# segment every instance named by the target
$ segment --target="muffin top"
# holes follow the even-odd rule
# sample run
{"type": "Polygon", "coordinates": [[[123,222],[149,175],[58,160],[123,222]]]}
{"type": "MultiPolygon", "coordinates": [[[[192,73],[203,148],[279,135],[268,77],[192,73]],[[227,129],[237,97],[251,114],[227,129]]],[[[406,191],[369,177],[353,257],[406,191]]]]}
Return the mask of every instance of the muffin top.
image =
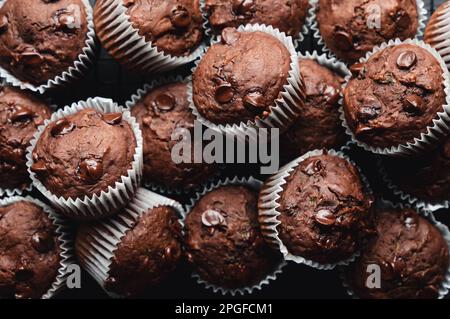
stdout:
{"type": "Polygon", "coordinates": [[[279,215],[280,224],[277,228],[279,231],[281,240],[291,254],[321,263],[334,263],[348,258],[357,252],[366,236],[372,232],[371,226],[371,212],[372,198],[364,189],[361,179],[357,170],[351,163],[341,157],[325,154],[307,158],[297,166],[288,179],[280,199],[279,215]]]}
{"type": "Polygon", "coordinates": [[[136,139],[129,123],[122,119],[122,113],[102,113],[91,108],[86,108],[74,114],[63,118],[49,124],[40,137],[33,152],[33,163],[31,170],[36,174],[39,181],[54,195],[68,199],[90,197],[103,191],[107,192],[109,186],[114,186],[116,182],[121,182],[121,176],[128,175],[127,170],[131,169],[136,146],[136,139]]]}
{"type": "Polygon", "coordinates": [[[347,122],[357,139],[366,143],[371,146],[385,148],[407,143],[412,141],[426,131],[428,126],[433,125],[432,121],[437,118],[437,113],[442,112],[445,101],[445,94],[443,80],[443,71],[438,61],[432,54],[422,47],[411,44],[402,44],[388,47],[370,57],[366,63],[353,65],[351,69],[354,75],[344,92],[344,108],[347,122]]]}
{"type": "Polygon", "coordinates": [[[300,156],[309,151],[316,149],[326,148],[329,149],[343,145],[347,139],[345,132],[340,119],[339,108],[339,99],[342,85],[344,81],[343,77],[339,74],[311,59],[300,58],[299,61],[300,70],[306,90],[306,99],[300,113],[298,118],[286,132],[280,140],[280,152],[285,161],[290,161],[300,156]]]}
{"type": "Polygon", "coordinates": [[[307,17],[310,6],[308,0],[295,0],[291,1],[269,0],[205,0],[205,9],[208,15],[209,22],[214,32],[218,35],[225,27],[236,27],[249,23],[271,25],[288,35],[298,38],[307,17]]]}
{"type": "Polygon", "coordinates": [[[152,42],[152,44],[165,53],[176,56],[186,56],[193,52],[199,45],[202,39],[203,31],[199,0],[123,0],[124,7],[127,7],[127,13],[132,24],[138,31],[140,36],[145,37],[146,41],[152,42]]]}
{"type": "Polygon", "coordinates": [[[173,147],[180,140],[172,140],[172,134],[178,129],[186,129],[192,132],[194,125],[194,118],[187,99],[187,84],[180,82],[178,83],[171,83],[162,85],[151,90],[139,101],[133,106],[131,112],[140,125],[142,131],[144,143],[144,177],[147,182],[151,182],[173,188],[191,189],[199,185],[213,175],[217,169],[214,166],[203,163],[199,164],[191,164],[185,163],[177,164],[173,161],[171,152],[173,147]]]}
{"type": "Polygon", "coordinates": [[[174,209],[166,206],[161,206],[149,210],[145,213],[141,215],[136,223],[125,235],[121,240],[114,252],[114,256],[111,261],[109,276],[105,284],[106,289],[125,297],[129,297],[136,296],[142,293],[147,289],[158,284],[166,278],[177,266],[182,256],[181,247],[181,227],[174,209]]]}
{"type": "Polygon", "coordinates": [[[416,0],[320,0],[317,14],[317,18],[321,35],[327,47],[341,59],[351,64],[363,57],[376,46],[391,39],[399,38],[403,40],[409,38],[415,38],[418,27],[418,12],[416,0]]]}
{"type": "Polygon", "coordinates": [[[51,110],[45,102],[30,93],[10,87],[0,87],[0,188],[15,189],[15,188],[24,189],[30,182],[29,175],[27,170],[25,153],[30,141],[36,131],[38,126],[43,124],[45,120],[49,118],[51,114],[51,110]]]}
{"type": "Polygon", "coordinates": [[[81,0],[59,0],[47,1],[25,0],[6,0],[0,11],[0,66],[7,70],[21,81],[37,85],[45,84],[48,80],[53,79],[69,69],[82,53],[87,37],[87,16],[85,7],[81,0]]]}
{"type": "Polygon", "coordinates": [[[363,251],[361,256],[346,270],[349,283],[359,297],[367,299],[410,299],[437,298],[439,290],[445,277],[449,264],[448,244],[439,230],[426,219],[422,217],[412,209],[380,208],[376,213],[376,227],[378,235],[373,238],[367,247],[363,251]],[[377,265],[381,271],[381,288],[369,288],[367,284],[368,278],[373,272],[368,271],[370,265],[377,265]]]}
{"type": "Polygon", "coordinates": [[[193,75],[193,101],[200,114],[208,120],[216,124],[236,124],[241,122],[254,121],[256,117],[262,117],[268,114],[275,100],[279,98],[280,93],[288,80],[291,60],[289,52],[282,42],[273,36],[263,32],[240,32],[232,28],[225,28],[222,33],[222,42],[212,45],[201,60],[193,75]]]}
{"type": "Polygon", "coordinates": [[[187,257],[200,277],[207,282],[224,288],[233,289],[259,284],[280,262],[280,256],[265,245],[258,222],[257,201],[257,193],[244,186],[224,186],[210,192],[202,197],[187,216],[185,222],[185,245],[187,257]]]}
{"type": "Polygon", "coordinates": [[[28,201],[22,200],[0,207],[0,298],[11,299],[38,299],[48,292],[56,278],[60,267],[60,248],[55,226],[41,207],[28,201]]]}
{"type": "Polygon", "coordinates": [[[425,154],[417,157],[405,159],[401,158],[385,160],[384,163],[389,178],[403,191],[420,199],[432,202],[438,202],[446,200],[450,200],[450,137],[447,137],[444,142],[439,145],[435,150],[429,151],[425,154]]]}

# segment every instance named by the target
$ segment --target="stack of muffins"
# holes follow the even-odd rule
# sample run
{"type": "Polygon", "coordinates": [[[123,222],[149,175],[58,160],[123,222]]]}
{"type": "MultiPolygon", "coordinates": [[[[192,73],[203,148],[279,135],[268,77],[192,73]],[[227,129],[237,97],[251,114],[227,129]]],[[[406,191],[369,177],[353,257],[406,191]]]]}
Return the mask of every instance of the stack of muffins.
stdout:
{"type": "Polygon", "coordinates": [[[197,283],[222,295],[251,294],[276,280],[288,263],[305,265],[320,271],[338,269],[342,279],[342,290],[356,298],[444,298],[450,286],[449,229],[435,219],[434,212],[450,206],[450,41],[450,1],[446,1],[432,16],[425,30],[427,14],[422,0],[370,1],[295,0],[287,2],[272,0],[97,0],[94,9],[87,0],[0,0],[0,273],[0,298],[51,298],[64,288],[69,266],[78,262],[111,297],[132,298],[146,295],[170,277],[186,262],[197,283]],[[195,161],[195,140],[184,140],[189,150],[186,163],[176,163],[173,158],[174,146],[180,143],[179,131],[194,133],[197,122],[217,133],[249,143],[255,142],[249,132],[277,128],[281,134],[279,156],[284,166],[272,175],[239,176],[251,170],[250,164],[237,167],[195,161]],[[153,80],[135,93],[123,106],[108,98],[94,97],[62,107],[51,102],[54,92],[70,89],[78,79],[90,70],[100,43],[128,71],[152,76],[153,80]],[[323,52],[304,52],[308,32],[323,52]],[[179,69],[192,69],[188,77],[179,69]],[[380,175],[383,183],[373,183],[380,175]]]}

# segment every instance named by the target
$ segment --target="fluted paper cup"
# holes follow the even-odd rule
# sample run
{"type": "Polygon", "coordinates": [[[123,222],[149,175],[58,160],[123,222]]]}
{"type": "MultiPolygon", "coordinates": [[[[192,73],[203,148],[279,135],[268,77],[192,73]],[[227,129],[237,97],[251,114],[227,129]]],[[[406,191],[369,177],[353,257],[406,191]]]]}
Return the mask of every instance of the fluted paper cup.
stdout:
{"type": "MultiPolygon", "coordinates": [[[[39,85],[35,85],[20,80],[4,68],[0,67],[0,77],[7,83],[13,86],[23,89],[27,89],[42,94],[51,89],[58,87],[63,87],[68,85],[80,78],[88,71],[96,57],[96,53],[97,45],[94,27],[92,6],[90,5],[89,0],[81,0],[85,7],[87,22],[87,31],[85,45],[77,59],[69,69],[53,79],[48,80],[45,84],[39,85]]],[[[2,7],[7,0],[0,0],[0,7],[2,7]]]]}
{"type": "Polygon", "coordinates": [[[71,239],[69,226],[65,220],[60,216],[49,206],[37,199],[27,196],[25,197],[17,196],[1,199],[0,200],[0,207],[12,204],[16,202],[23,201],[31,202],[42,208],[54,225],[56,234],[57,233],[60,250],[60,259],[58,273],[54,281],[49,289],[41,298],[44,299],[50,299],[54,297],[66,287],[67,272],[67,268],[74,263],[73,248],[72,250],[73,243],[71,239]]]}
{"type": "Polygon", "coordinates": [[[338,266],[347,265],[354,261],[359,254],[358,251],[347,259],[334,263],[320,263],[291,253],[281,239],[279,235],[278,227],[281,223],[279,217],[281,214],[279,210],[280,206],[279,200],[289,177],[300,164],[309,158],[322,155],[326,153],[333,156],[337,156],[346,160],[357,168],[363,184],[367,193],[371,194],[371,190],[367,180],[357,165],[347,156],[340,152],[332,150],[325,151],[323,150],[316,150],[309,152],[281,168],[278,173],[269,178],[262,187],[260,194],[258,206],[259,208],[259,219],[261,226],[262,232],[267,242],[273,247],[281,252],[287,261],[292,261],[299,264],[303,264],[321,270],[331,270],[338,266]]]}
{"type": "MultiPolygon", "coordinates": [[[[397,209],[413,208],[423,217],[424,217],[436,227],[437,227],[446,241],[448,245],[450,252],[450,232],[447,226],[437,221],[432,212],[429,211],[423,208],[420,208],[413,205],[407,205],[400,203],[395,203],[382,199],[381,204],[385,207],[397,209]]],[[[345,268],[343,267],[339,269],[339,272],[343,287],[344,287],[348,295],[354,299],[358,299],[358,297],[351,287],[346,277],[344,272],[345,268]]],[[[445,278],[440,287],[438,299],[442,299],[448,294],[450,287],[450,266],[446,273],[445,278]]]]}
{"type": "MultiPolygon", "coordinates": [[[[259,128],[279,128],[281,132],[287,129],[299,115],[305,99],[305,90],[303,81],[300,73],[298,61],[298,56],[292,41],[292,37],[288,36],[271,26],[255,24],[248,24],[237,28],[237,32],[254,32],[258,31],[266,33],[276,38],[282,42],[289,52],[291,57],[290,69],[287,81],[280,93],[279,98],[271,105],[269,115],[264,118],[256,117],[254,121],[241,122],[240,124],[235,124],[217,125],[202,116],[197,109],[193,100],[193,90],[192,81],[188,85],[188,99],[194,115],[203,125],[216,131],[231,136],[235,136],[239,139],[245,139],[247,136],[250,140],[257,141],[256,133],[259,128]]],[[[199,59],[192,71],[194,72],[200,62],[199,59]]],[[[216,41],[221,41],[219,36],[216,41]]]]}
{"type": "Polygon", "coordinates": [[[111,100],[102,98],[96,97],[67,106],[53,114],[50,120],[46,120],[43,125],[39,127],[30,143],[31,145],[27,150],[27,166],[34,186],[55,206],[59,208],[64,215],[71,218],[83,220],[89,220],[102,218],[110,215],[114,213],[120,208],[125,206],[132,198],[140,184],[143,166],[143,147],[142,134],[138,124],[129,111],[124,109],[111,100]],[[37,177],[35,173],[31,171],[31,167],[34,163],[32,154],[41,135],[49,124],[67,116],[75,114],[86,108],[92,108],[100,112],[105,113],[119,112],[123,114],[123,120],[129,123],[136,138],[136,146],[131,166],[126,175],[116,182],[114,186],[110,186],[99,194],[95,194],[91,196],[84,196],[84,198],[69,198],[59,197],[50,192],[41,182],[37,177]]]}
{"type": "Polygon", "coordinates": [[[425,42],[429,43],[433,47],[434,47],[444,60],[446,64],[448,69],[450,70],[450,1],[446,1],[438,8],[432,16],[429,22],[425,31],[425,37],[424,35],[425,42]]]}
{"type": "Polygon", "coordinates": [[[133,199],[123,211],[115,216],[102,220],[88,226],[84,237],[76,239],[76,249],[78,258],[86,270],[97,282],[105,291],[108,295],[115,298],[119,298],[124,297],[107,290],[105,287],[106,282],[110,275],[110,267],[116,250],[126,233],[134,227],[142,215],[149,213],[149,210],[163,206],[173,207],[180,217],[183,212],[183,208],[181,204],[173,200],[157,194],[143,188],[139,188],[136,193],[133,199]]]}
{"type": "MultiPolygon", "coordinates": [[[[341,95],[340,106],[341,119],[346,132],[358,146],[374,154],[394,156],[410,156],[422,153],[436,145],[450,132],[450,75],[443,60],[436,50],[424,42],[414,39],[410,39],[403,41],[396,39],[383,44],[373,49],[372,52],[367,53],[366,57],[360,59],[359,63],[364,63],[375,54],[389,47],[396,46],[403,44],[407,44],[416,45],[428,51],[439,63],[443,72],[442,78],[446,99],[441,111],[437,113],[435,118],[430,125],[426,128],[426,132],[421,133],[413,140],[399,145],[386,148],[377,147],[373,147],[357,139],[347,123],[343,105],[344,103],[343,92],[341,95]]],[[[344,91],[352,77],[350,74],[345,78],[346,82],[343,86],[344,91]]]]}
{"type": "Polygon", "coordinates": [[[98,0],[96,6],[94,16],[97,35],[108,52],[127,69],[140,73],[148,74],[167,71],[189,63],[197,59],[204,53],[205,46],[203,41],[193,52],[186,56],[173,56],[165,53],[153,45],[151,41],[146,41],[145,37],[139,35],[139,30],[133,26],[127,13],[127,9],[124,4],[123,0],[98,0]]]}
{"type": "MultiPolygon", "coordinates": [[[[221,187],[231,185],[240,185],[245,186],[258,192],[262,186],[262,182],[252,177],[244,178],[235,177],[233,178],[227,178],[223,180],[218,180],[213,183],[206,184],[203,189],[195,194],[190,200],[189,204],[186,205],[181,222],[184,230],[185,224],[184,222],[187,216],[192,210],[196,204],[203,196],[212,191],[221,187]]],[[[262,290],[264,286],[269,285],[271,281],[275,281],[282,272],[286,262],[282,259],[273,272],[268,274],[265,278],[255,285],[236,289],[229,289],[212,284],[204,280],[195,272],[192,276],[197,282],[199,284],[203,286],[207,289],[211,290],[215,293],[219,293],[223,295],[230,295],[234,296],[239,295],[251,294],[257,290],[262,290]]]]}

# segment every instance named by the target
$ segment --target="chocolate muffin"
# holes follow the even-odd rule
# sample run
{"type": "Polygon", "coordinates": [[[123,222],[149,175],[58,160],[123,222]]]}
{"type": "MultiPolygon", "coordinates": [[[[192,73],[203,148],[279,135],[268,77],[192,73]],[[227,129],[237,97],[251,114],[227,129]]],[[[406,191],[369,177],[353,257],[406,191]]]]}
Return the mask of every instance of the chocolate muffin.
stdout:
{"type": "Polygon", "coordinates": [[[344,158],[326,154],[309,157],[301,162],[290,175],[285,185],[279,201],[280,224],[277,228],[281,240],[291,254],[323,264],[334,263],[348,259],[359,250],[363,242],[373,231],[371,223],[371,215],[372,197],[365,190],[357,169],[344,158]]]}
{"type": "Polygon", "coordinates": [[[389,40],[399,38],[403,40],[416,37],[419,23],[418,18],[419,15],[416,0],[393,0],[389,1],[367,0],[355,0],[351,1],[341,0],[319,0],[319,5],[317,13],[317,19],[321,36],[329,49],[339,58],[351,64],[363,57],[376,46],[389,40]]]}
{"type": "MultiPolygon", "coordinates": [[[[167,206],[161,206],[149,210],[140,216],[136,223],[126,233],[114,251],[109,268],[108,276],[104,288],[123,297],[132,297],[139,296],[148,289],[154,287],[160,283],[171,273],[175,270],[182,256],[181,245],[181,227],[174,209],[167,206]]],[[[91,224],[82,226],[77,233],[76,248],[77,255],[82,265],[86,262],[84,253],[79,253],[83,250],[82,241],[91,240],[92,234],[97,231],[94,227],[108,231],[100,224],[91,224]]]]}
{"type": "Polygon", "coordinates": [[[81,0],[60,0],[46,1],[24,0],[20,1],[14,0],[6,0],[0,11],[0,66],[7,70],[18,79],[24,82],[28,82],[34,85],[40,85],[60,75],[74,65],[86,44],[88,28],[87,17],[85,6],[81,0]]]}
{"type": "Polygon", "coordinates": [[[282,42],[271,35],[260,31],[252,32],[239,32],[233,28],[225,28],[222,33],[222,42],[211,46],[201,60],[193,75],[193,101],[199,113],[205,118],[215,124],[237,124],[241,122],[254,121],[256,117],[265,117],[270,111],[271,107],[279,96],[289,76],[291,58],[289,52],[282,42]]]}
{"type": "MultiPolygon", "coordinates": [[[[201,42],[203,34],[202,19],[200,8],[199,0],[123,0],[123,4],[127,9],[127,14],[133,27],[137,29],[140,36],[144,37],[146,41],[152,42],[152,44],[165,53],[175,56],[184,56],[188,55],[196,49],[201,42]]],[[[103,1],[104,0],[97,1],[97,6],[103,1]]]]}
{"type": "Polygon", "coordinates": [[[300,69],[306,89],[306,99],[301,109],[300,115],[280,140],[280,154],[284,161],[288,162],[300,156],[309,151],[325,148],[328,149],[337,148],[341,146],[346,142],[347,138],[340,119],[339,108],[339,100],[341,91],[341,87],[344,81],[341,75],[312,59],[300,58],[299,61],[300,69]]]}
{"type": "Polygon", "coordinates": [[[38,126],[43,124],[45,120],[49,118],[51,114],[51,110],[45,102],[30,93],[10,87],[0,87],[0,188],[7,189],[24,189],[31,183],[27,169],[25,153],[30,141],[35,133],[38,126]]]}
{"type": "Polygon", "coordinates": [[[378,235],[372,239],[368,246],[364,249],[361,256],[347,269],[346,274],[350,285],[358,297],[368,299],[426,299],[437,298],[449,266],[449,259],[448,244],[438,228],[410,208],[382,208],[377,211],[376,218],[376,227],[378,235]],[[374,273],[368,270],[370,265],[377,265],[381,271],[381,286],[371,288],[367,286],[368,277],[374,273]]]}
{"type": "Polygon", "coordinates": [[[172,83],[161,85],[151,90],[139,101],[133,106],[131,112],[138,122],[141,128],[143,134],[144,148],[144,177],[147,182],[154,183],[168,187],[170,189],[180,189],[189,190],[201,184],[216,173],[216,166],[205,164],[189,164],[185,163],[177,164],[172,159],[172,149],[175,144],[180,142],[177,140],[172,140],[172,134],[178,129],[186,129],[193,132],[194,122],[195,119],[191,112],[187,98],[187,84],[180,82],[176,83],[172,83]]]}
{"type": "Polygon", "coordinates": [[[247,24],[261,24],[270,25],[291,36],[298,38],[306,21],[310,7],[308,0],[281,1],[276,0],[205,0],[205,10],[208,16],[208,19],[214,33],[220,34],[223,29],[227,27],[236,27],[247,24]]]}
{"type": "Polygon", "coordinates": [[[223,186],[208,193],[199,200],[187,216],[185,222],[185,246],[187,257],[200,278],[209,283],[227,289],[235,289],[257,285],[271,273],[275,270],[281,261],[279,255],[266,246],[259,228],[257,206],[257,192],[243,186],[223,186]]]}
{"type": "Polygon", "coordinates": [[[35,299],[43,297],[49,290],[57,277],[60,266],[60,248],[55,226],[41,207],[29,201],[22,200],[0,207],[0,299],[35,299]]]}
{"type": "Polygon", "coordinates": [[[344,92],[344,110],[347,123],[357,139],[372,147],[387,148],[411,142],[427,131],[428,127],[433,125],[433,120],[438,117],[437,113],[442,112],[446,97],[444,89],[443,71],[439,62],[432,54],[425,49],[415,44],[401,44],[387,47],[370,57],[366,63],[353,65],[351,69],[355,76],[349,82],[344,92]]]}
{"type": "Polygon", "coordinates": [[[450,1],[444,1],[435,11],[431,17],[428,23],[426,28],[424,37],[424,41],[429,44],[437,50],[441,55],[446,62],[450,71],[450,54],[449,50],[450,46],[450,29],[449,31],[450,21],[449,15],[450,13],[450,1]]]}
{"type": "Polygon", "coordinates": [[[450,201],[450,137],[447,137],[445,141],[436,149],[414,158],[403,159],[403,158],[384,160],[383,162],[388,178],[402,191],[419,199],[435,203],[445,201],[450,201]]]}
{"type": "Polygon", "coordinates": [[[107,191],[109,186],[114,186],[116,182],[121,182],[121,176],[128,176],[127,170],[131,169],[136,146],[136,139],[129,123],[122,119],[122,113],[103,113],[91,108],[86,108],[74,114],[60,119],[51,123],[47,126],[37,142],[32,154],[34,162],[30,170],[36,174],[37,178],[53,195],[67,199],[90,197],[95,194],[99,195],[103,191],[107,191]]]}

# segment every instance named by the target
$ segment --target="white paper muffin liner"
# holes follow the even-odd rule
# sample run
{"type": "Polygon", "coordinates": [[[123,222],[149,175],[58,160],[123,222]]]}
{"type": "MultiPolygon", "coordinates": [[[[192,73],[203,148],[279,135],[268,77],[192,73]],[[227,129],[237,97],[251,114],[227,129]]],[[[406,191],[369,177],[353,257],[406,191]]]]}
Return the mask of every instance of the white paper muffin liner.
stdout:
{"type": "MultiPolygon", "coordinates": [[[[416,206],[399,203],[395,203],[382,199],[378,205],[383,205],[383,207],[398,209],[413,208],[423,217],[424,217],[436,227],[437,227],[446,241],[448,245],[450,252],[450,232],[447,226],[437,221],[433,213],[423,208],[420,208],[416,206]]],[[[343,287],[344,287],[348,295],[354,299],[359,299],[355,292],[354,292],[346,278],[344,270],[345,270],[345,266],[339,269],[339,275],[341,279],[343,287]]],[[[443,281],[439,290],[439,295],[438,299],[442,299],[448,294],[450,287],[450,266],[446,273],[444,281],[443,281]]]]}
{"type": "MultiPolygon", "coordinates": [[[[309,33],[309,30],[313,22],[313,18],[315,13],[315,7],[309,2],[309,7],[307,15],[304,23],[301,30],[297,36],[297,37],[293,38],[293,41],[295,48],[299,48],[300,44],[305,40],[305,36],[309,33]]],[[[217,36],[213,33],[212,28],[209,22],[209,17],[208,13],[205,8],[206,4],[205,5],[205,0],[200,0],[201,11],[204,23],[203,24],[204,29],[206,35],[212,44],[218,40],[215,39],[217,36]]]]}
{"type": "Polygon", "coordinates": [[[27,150],[27,162],[28,170],[34,186],[54,205],[59,208],[64,215],[76,219],[85,220],[98,219],[115,213],[117,209],[124,206],[128,203],[139,186],[141,181],[143,165],[143,145],[142,134],[138,124],[128,110],[124,109],[111,100],[103,98],[96,97],[67,106],[54,113],[49,120],[46,120],[43,125],[39,127],[30,143],[31,145],[27,150]],[[102,191],[99,195],[95,194],[89,197],[65,199],[63,196],[59,197],[50,192],[40,181],[31,169],[34,162],[32,156],[33,151],[41,135],[49,124],[67,116],[72,115],[86,108],[92,108],[100,112],[105,113],[121,112],[123,115],[123,120],[128,122],[134,133],[136,140],[136,146],[131,167],[127,172],[127,176],[122,176],[120,180],[116,182],[114,186],[109,186],[107,190],[102,191]]]}
{"type": "MultiPolygon", "coordinates": [[[[319,24],[317,18],[317,12],[319,5],[319,0],[309,0],[310,4],[313,8],[311,18],[312,22],[310,26],[313,37],[316,39],[317,43],[326,54],[331,57],[336,57],[336,55],[327,47],[323,38],[321,34],[319,24]]],[[[416,35],[415,39],[423,36],[426,24],[427,18],[428,20],[427,13],[428,13],[425,7],[425,2],[422,0],[416,0],[418,15],[418,26],[416,35]]]]}
{"type": "MultiPolygon", "coordinates": [[[[186,83],[186,84],[190,81],[189,77],[184,77],[180,75],[173,76],[169,75],[165,76],[161,76],[147,84],[146,84],[135,93],[130,98],[125,104],[125,107],[131,110],[134,106],[146,96],[149,92],[155,88],[165,84],[172,83],[186,83]]],[[[211,182],[220,176],[224,167],[223,165],[217,165],[218,167],[216,172],[210,178],[206,179],[203,183],[192,189],[176,188],[170,188],[162,184],[155,183],[144,180],[144,186],[150,189],[155,192],[166,195],[170,195],[177,194],[175,195],[188,194],[194,192],[203,187],[202,185],[205,183],[211,182]]]]}
{"type": "Polygon", "coordinates": [[[303,264],[321,270],[331,270],[338,266],[347,265],[354,261],[359,255],[359,251],[346,259],[335,263],[319,263],[300,256],[295,255],[290,252],[279,236],[279,232],[277,228],[281,223],[278,218],[281,214],[279,211],[280,205],[279,200],[289,177],[302,162],[311,157],[323,155],[326,151],[330,155],[337,156],[346,160],[356,167],[358,171],[365,190],[367,194],[372,194],[368,181],[359,168],[348,156],[341,152],[333,150],[323,151],[325,150],[315,150],[307,153],[281,168],[278,173],[269,178],[264,184],[261,190],[259,200],[259,216],[262,232],[266,240],[270,245],[278,250],[284,255],[286,260],[294,262],[298,264],[303,264]]]}
{"type": "MultiPolygon", "coordinates": [[[[243,177],[236,177],[232,178],[227,178],[223,180],[217,180],[216,182],[205,185],[202,191],[197,192],[190,200],[189,204],[186,204],[181,222],[183,227],[183,236],[184,234],[184,229],[185,225],[184,221],[189,213],[190,213],[196,204],[203,196],[212,191],[221,187],[229,185],[242,185],[259,192],[262,185],[262,182],[252,177],[247,178],[243,177]]],[[[264,285],[269,285],[271,281],[275,281],[282,272],[287,263],[281,259],[280,263],[273,272],[269,274],[259,283],[255,285],[236,289],[229,289],[211,284],[204,280],[196,273],[191,276],[196,280],[198,284],[203,286],[207,289],[211,290],[215,293],[221,293],[223,296],[230,295],[234,296],[239,295],[251,294],[257,290],[262,290],[264,285]]]]}
{"type": "MultiPolygon", "coordinates": [[[[188,99],[194,115],[202,124],[209,128],[227,135],[236,136],[239,140],[248,136],[250,140],[257,140],[256,134],[258,128],[279,128],[281,132],[287,129],[299,115],[304,102],[305,94],[304,84],[300,73],[297,54],[292,41],[292,37],[288,36],[271,26],[255,24],[248,24],[244,26],[242,25],[236,29],[240,32],[251,32],[260,31],[271,35],[281,41],[290,53],[291,59],[289,75],[287,81],[280,93],[280,97],[271,105],[269,115],[263,119],[258,117],[253,121],[242,122],[239,124],[216,125],[201,115],[194,104],[193,97],[193,91],[192,80],[188,85],[188,99]]],[[[195,67],[191,70],[194,72],[201,60],[197,60],[195,67]]],[[[217,37],[216,42],[220,41],[220,37],[217,37]]]]}
{"type": "MultiPolygon", "coordinates": [[[[1,67],[0,68],[0,77],[5,80],[5,82],[11,85],[25,90],[26,89],[42,94],[51,89],[58,87],[68,86],[67,85],[82,77],[89,69],[96,57],[96,49],[97,45],[94,27],[93,16],[93,9],[88,0],[82,0],[85,7],[87,23],[88,23],[87,28],[88,28],[86,36],[85,46],[78,58],[69,69],[64,72],[53,79],[48,80],[45,84],[39,85],[35,85],[20,80],[7,70],[1,67]]],[[[0,0],[0,7],[2,7],[7,0],[0,0]]]]}
{"type": "Polygon", "coordinates": [[[107,41],[101,41],[103,45],[110,53],[114,57],[125,67],[133,71],[146,74],[169,71],[170,70],[189,63],[197,59],[204,53],[205,49],[204,39],[200,44],[193,52],[186,56],[174,56],[165,53],[153,45],[151,41],[146,41],[144,37],[139,35],[139,30],[133,26],[127,13],[127,9],[123,4],[122,0],[104,0],[100,3],[97,3],[96,13],[96,28],[99,38],[102,39],[101,32],[108,32],[107,41]]]}
{"type": "Polygon", "coordinates": [[[119,214],[86,226],[85,233],[87,235],[76,239],[76,250],[78,259],[82,261],[82,266],[97,282],[110,297],[119,298],[123,297],[106,289],[105,286],[116,249],[128,231],[134,228],[140,217],[145,214],[150,210],[157,207],[166,206],[174,208],[180,217],[183,212],[183,208],[181,204],[171,199],[162,196],[140,187],[136,192],[135,196],[126,208],[119,214]]]}
{"type": "MultiPolygon", "coordinates": [[[[347,123],[343,106],[344,102],[344,93],[341,94],[340,105],[341,119],[346,132],[358,146],[370,152],[381,155],[400,156],[409,156],[422,153],[435,145],[450,132],[450,75],[444,62],[436,50],[424,42],[414,39],[410,39],[403,41],[395,39],[374,48],[372,52],[367,53],[366,57],[360,59],[359,63],[364,63],[375,54],[389,47],[396,46],[403,44],[407,44],[416,45],[427,51],[436,58],[440,65],[443,72],[443,83],[446,96],[445,103],[442,107],[442,111],[437,114],[431,125],[426,128],[426,132],[422,133],[412,141],[399,145],[388,148],[373,147],[357,139],[347,123]]],[[[344,91],[352,77],[350,75],[345,78],[346,82],[343,86],[344,91]]]]}
{"type": "Polygon", "coordinates": [[[414,205],[421,209],[425,209],[434,212],[441,209],[446,209],[450,208],[450,200],[439,201],[433,202],[420,199],[400,189],[400,188],[389,176],[387,172],[383,163],[382,159],[379,159],[377,163],[378,169],[383,181],[388,189],[395,195],[405,202],[409,203],[409,205],[414,205]]]}
{"type": "Polygon", "coordinates": [[[446,64],[448,69],[450,70],[450,2],[447,2],[437,9],[429,23],[425,32],[425,41],[435,48],[442,57],[446,64]]]}
{"type": "Polygon", "coordinates": [[[60,266],[55,280],[49,289],[40,299],[50,299],[57,295],[62,290],[66,287],[67,271],[67,267],[74,263],[74,256],[72,247],[73,245],[70,235],[69,227],[66,221],[60,216],[49,206],[37,199],[27,196],[25,197],[17,196],[0,199],[0,207],[21,201],[26,201],[34,203],[43,209],[50,219],[55,227],[55,231],[57,235],[60,249],[60,266]]]}

